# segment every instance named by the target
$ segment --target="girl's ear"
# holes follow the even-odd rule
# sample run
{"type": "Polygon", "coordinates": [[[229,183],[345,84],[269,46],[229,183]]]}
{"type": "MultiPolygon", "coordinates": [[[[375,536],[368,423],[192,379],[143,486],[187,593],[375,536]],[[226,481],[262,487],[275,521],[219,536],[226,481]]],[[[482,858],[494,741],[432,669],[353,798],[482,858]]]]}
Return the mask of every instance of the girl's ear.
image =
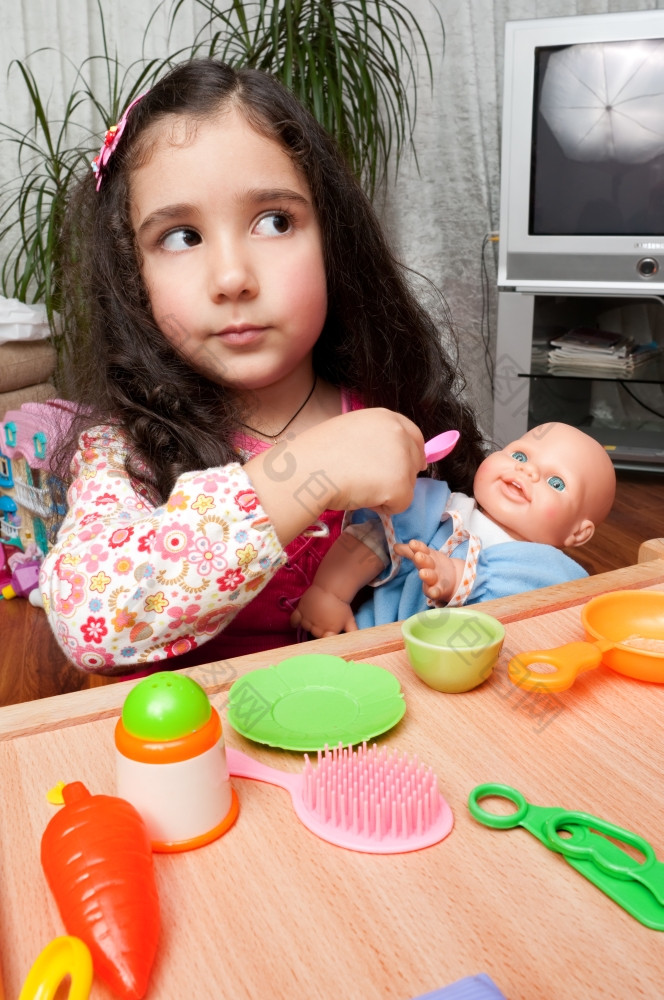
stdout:
{"type": "Polygon", "coordinates": [[[566,539],[563,544],[564,547],[576,547],[584,544],[589,541],[594,533],[595,527],[593,522],[586,519],[576,526],[571,533],[566,539]]]}

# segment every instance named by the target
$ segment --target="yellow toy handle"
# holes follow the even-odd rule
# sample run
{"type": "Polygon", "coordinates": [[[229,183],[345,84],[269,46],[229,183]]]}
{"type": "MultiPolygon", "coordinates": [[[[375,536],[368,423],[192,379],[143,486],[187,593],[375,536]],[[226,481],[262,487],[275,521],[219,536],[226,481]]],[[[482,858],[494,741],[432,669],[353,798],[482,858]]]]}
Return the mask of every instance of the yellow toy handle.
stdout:
{"type": "Polygon", "coordinates": [[[510,661],[508,667],[508,675],[513,684],[529,691],[548,692],[567,690],[571,686],[578,674],[598,667],[602,660],[602,651],[598,645],[585,642],[573,642],[553,649],[528,651],[519,654],[510,661]],[[530,664],[541,663],[556,668],[550,672],[537,672],[529,669],[530,664]]]}
{"type": "Polygon", "coordinates": [[[42,950],[30,970],[20,993],[19,1000],[53,1000],[60,985],[67,976],[71,977],[70,988],[66,1000],[88,1000],[93,978],[93,966],[89,949],[79,938],[72,936],[62,936],[54,939],[42,950]]]}

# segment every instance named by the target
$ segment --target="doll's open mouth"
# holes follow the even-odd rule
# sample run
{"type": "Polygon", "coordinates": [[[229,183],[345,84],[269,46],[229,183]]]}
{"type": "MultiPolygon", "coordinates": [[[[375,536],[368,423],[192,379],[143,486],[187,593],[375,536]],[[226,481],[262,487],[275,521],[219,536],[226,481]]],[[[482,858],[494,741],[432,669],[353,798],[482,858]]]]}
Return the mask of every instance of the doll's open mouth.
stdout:
{"type": "Polygon", "coordinates": [[[526,502],[530,502],[530,497],[526,489],[520,482],[515,479],[509,479],[507,480],[502,480],[503,489],[510,498],[520,500],[526,502]]]}

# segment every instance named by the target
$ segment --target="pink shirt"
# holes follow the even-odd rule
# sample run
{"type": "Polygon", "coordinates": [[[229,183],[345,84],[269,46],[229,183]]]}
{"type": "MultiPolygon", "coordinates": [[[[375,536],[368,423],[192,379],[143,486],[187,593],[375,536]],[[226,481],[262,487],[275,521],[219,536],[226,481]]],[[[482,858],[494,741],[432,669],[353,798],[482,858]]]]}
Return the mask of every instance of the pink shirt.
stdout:
{"type": "MultiPolygon", "coordinates": [[[[301,535],[286,547],[287,562],[276,573],[256,597],[240,611],[221,633],[212,640],[206,651],[217,650],[219,655],[207,659],[229,657],[290,644],[309,638],[307,634],[290,626],[290,617],[305,590],[310,586],[321,560],[341,531],[344,511],[326,511],[316,520],[328,530],[326,535],[301,535]]],[[[237,446],[250,457],[268,450],[270,444],[244,434],[238,437],[237,446]]],[[[296,492],[297,499],[306,506],[307,491],[315,489],[317,480],[315,476],[300,485],[300,493],[296,492]]],[[[361,408],[361,402],[342,391],[342,412],[361,408]]],[[[275,468],[280,464],[275,458],[275,468]]],[[[325,475],[321,468],[319,476],[325,475]]]]}

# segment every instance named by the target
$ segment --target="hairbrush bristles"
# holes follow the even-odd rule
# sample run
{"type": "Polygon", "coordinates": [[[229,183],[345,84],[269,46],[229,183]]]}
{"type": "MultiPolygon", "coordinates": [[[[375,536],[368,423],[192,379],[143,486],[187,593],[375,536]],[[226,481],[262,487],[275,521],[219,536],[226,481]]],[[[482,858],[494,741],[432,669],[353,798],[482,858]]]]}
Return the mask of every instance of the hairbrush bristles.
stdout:
{"type": "Polygon", "coordinates": [[[433,771],[418,762],[417,757],[411,759],[395,750],[380,749],[374,744],[370,749],[364,744],[355,751],[341,746],[318,753],[317,765],[313,766],[306,754],[303,776],[303,799],[307,808],[316,813],[321,821],[332,824],[355,835],[371,838],[407,838],[421,835],[435,823],[444,808],[433,771]]]}
{"type": "Polygon", "coordinates": [[[226,754],[230,775],[268,781],[290,790],[295,811],[301,822],[325,841],[351,849],[371,853],[402,853],[429,846],[443,839],[452,829],[453,817],[448,804],[438,790],[436,777],[430,768],[396,751],[364,744],[355,751],[340,744],[337,748],[320,751],[314,765],[305,754],[304,771],[299,774],[281,771],[260,763],[227,746],[226,754]]]}

